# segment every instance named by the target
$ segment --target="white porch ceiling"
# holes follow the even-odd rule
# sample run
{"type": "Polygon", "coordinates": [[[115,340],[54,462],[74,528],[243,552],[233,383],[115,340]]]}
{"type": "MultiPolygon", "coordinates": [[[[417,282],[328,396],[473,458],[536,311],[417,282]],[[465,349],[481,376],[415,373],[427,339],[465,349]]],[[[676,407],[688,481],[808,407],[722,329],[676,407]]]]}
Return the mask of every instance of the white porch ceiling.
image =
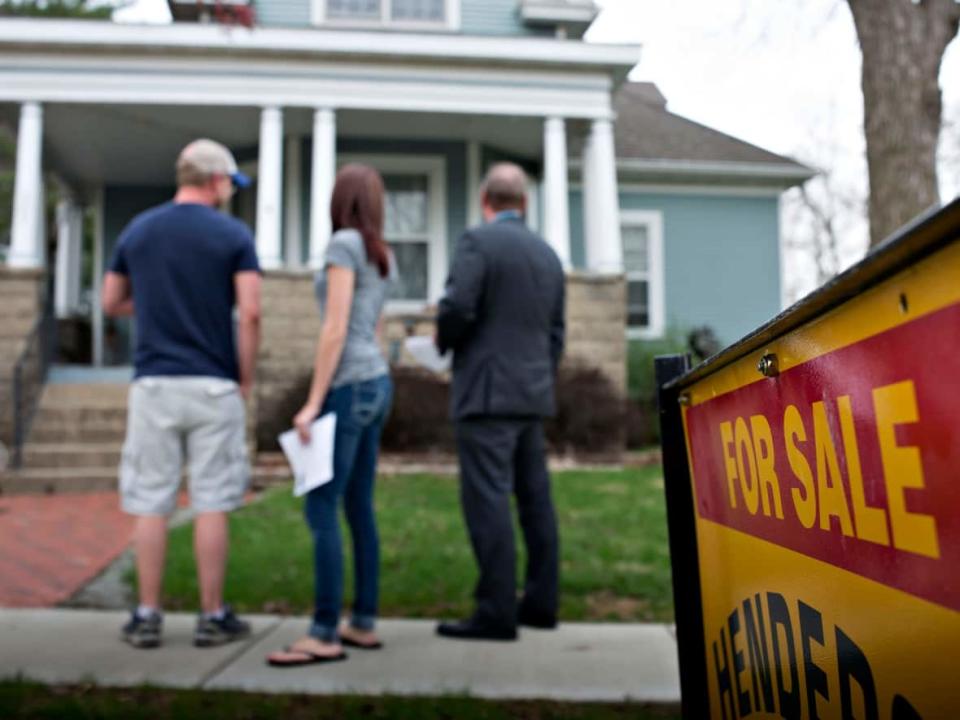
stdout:
{"type": "MultiPolygon", "coordinates": [[[[234,149],[255,152],[259,136],[260,108],[212,106],[102,105],[49,103],[44,105],[44,140],[45,166],[81,190],[101,184],[154,185],[173,184],[175,159],[180,149],[192,139],[206,136],[219,140],[234,149]]],[[[522,158],[535,159],[541,157],[543,138],[542,121],[536,118],[342,110],[337,113],[337,137],[413,140],[474,140],[522,158]]],[[[312,112],[303,109],[289,108],[284,111],[284,133],[309,137],[312,130],[312,112]]],[[[15,130],[20,106],[0,103],[0,119],[15,130]]]]}

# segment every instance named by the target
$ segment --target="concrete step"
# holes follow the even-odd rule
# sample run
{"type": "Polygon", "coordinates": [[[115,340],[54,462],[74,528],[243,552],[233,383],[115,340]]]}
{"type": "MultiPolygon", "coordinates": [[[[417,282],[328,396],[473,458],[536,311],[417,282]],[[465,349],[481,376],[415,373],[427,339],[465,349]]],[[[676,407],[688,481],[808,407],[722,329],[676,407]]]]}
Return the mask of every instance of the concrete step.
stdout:
{"type": "Polygon", "coordinates": [[[85,492],[111,490],[116,490],[118,485],[118,473],[116,467],[104,467],[102,468],[51,468],[23,469],[0,474],[0,494],[6,495],[17,494],[45,494],[65,492],[85,492]]]}
{"type": "Polygon", "coordinates": [[[36,443],[31,432],[30,441],[23,447],[23,466],[28,469],[54,468],[73,469],[80,472],[87,468],[118,467],[121,455],[121,444],[113,443],[36,443]]]}
{"type": "Polygon", "coordinates": [[[42,403],[43,407],[56,407],[71,408],[80,407],[103,408],[126,408],[129,384],[80,384],[57,384],[48,384],[45,390],[42,403]]]}
{"type": "Polygon", "coordinates": [[[45,427],[52,431],[73,425],[126,423],[126,407],[107,406],[99,407],[50,405],[43,402],[36,412],[33,428],[45,427]]]}
{"type": "Polygon", "coordinates": [[[30,441],[37,443],[122,443],[126,430],[126,424],[123,420],[115,422],[106,422],[98,421],[79,424],[62,422],[58,423],[34,423],[30,435],[30,441]]]}

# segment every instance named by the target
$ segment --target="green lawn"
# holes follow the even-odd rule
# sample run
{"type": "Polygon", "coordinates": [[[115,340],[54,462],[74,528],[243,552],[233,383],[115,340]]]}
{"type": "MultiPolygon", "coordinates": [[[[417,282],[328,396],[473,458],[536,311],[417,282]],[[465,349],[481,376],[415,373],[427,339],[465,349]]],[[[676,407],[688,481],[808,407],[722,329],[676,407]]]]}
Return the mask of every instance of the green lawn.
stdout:
{"type": "MultiPolygon", "coordinates": [[[[668,621],[672,619],[669,560],[661,472],[659,466],[641,469],[560,473],[553,477],[562,544],[561,619],[569,621],[668,621]]],[[[457,483],[453,478],[421,475],[380,478],[376,498],[382,546],[381,615],[391,617],[455,617],[468,615],[476,572],[459,508],[457,483]]],[[[311,542],[302,515],[302,503],[285,487],[275,489],[231,517],[231,553],[226,597],[239,611],[309,613],[312,602],[311,542]]],[[[195,609],[198,601],[192,547],[192,528],[187,526],[172,530],[168,564],[165,605],[167,609],[195,609]]],[[[350,599],[350,562],[348,554],[346,599],[350,599]]]]}
{"type": "Polygon", "coordinates": [[[679,720],[680,714],[676,708],[659,708],[633,704],[570,704],[551,702],[493,702],[467,698],[324,697],[293,695],[269,695],[189,690],[161,690],[152,688],[106,689],[91,687],[50,687],[19,681],[0,682],[0,717],[37,720],[85,720],[90,719],[115,720],[250,720],[258,718],[282,718],[289,720],[450,720],[592,720],[679,720]]]}

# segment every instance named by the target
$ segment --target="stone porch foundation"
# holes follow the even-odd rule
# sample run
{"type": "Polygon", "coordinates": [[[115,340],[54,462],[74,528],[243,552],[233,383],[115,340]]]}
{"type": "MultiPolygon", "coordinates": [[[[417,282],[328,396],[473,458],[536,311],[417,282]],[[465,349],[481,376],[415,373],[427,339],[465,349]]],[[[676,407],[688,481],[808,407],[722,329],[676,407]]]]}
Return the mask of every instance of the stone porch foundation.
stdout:
{"type": "MultiPolygon", "coordinates": [[[[321,323],[313,288],[313,275],[301,272],[273,271],[264,275],[262,302],[262,337],[257,376],[257,394],[250,414],[265,418],[280,410],[286,397],[311,371],[321,323]]],[[[565,360],[600,369],[621,394],[626,390],[626,345],[624,331],[626,319],[626,285],[622,275],[601,275],[574,271],[567,277],[567,349],[565,360]]],[[[434,331],[433,315],[427,314],[394,314],[386,318],[383,340],[385,354],[392,364],[413,365],[413,360],[402,349],[402,340],[409,335],[432,335],[434,331]]]]}

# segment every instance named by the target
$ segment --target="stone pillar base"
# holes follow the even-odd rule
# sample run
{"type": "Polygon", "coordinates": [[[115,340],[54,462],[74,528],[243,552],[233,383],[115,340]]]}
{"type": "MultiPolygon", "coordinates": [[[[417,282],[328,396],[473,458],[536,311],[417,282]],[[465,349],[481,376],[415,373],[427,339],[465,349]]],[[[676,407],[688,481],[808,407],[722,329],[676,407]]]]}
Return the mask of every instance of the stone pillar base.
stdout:
{"type": "Polygon", "coordinates": [[[576,271],[569,274],[567,280],[566,319],[566,348],[565,361],[599,369],[609,378],[617,392],[625,396],[627,388],[627,345],[625,332],[626,324],[626,283],[623,274],[599,274],[576,271]]]}

